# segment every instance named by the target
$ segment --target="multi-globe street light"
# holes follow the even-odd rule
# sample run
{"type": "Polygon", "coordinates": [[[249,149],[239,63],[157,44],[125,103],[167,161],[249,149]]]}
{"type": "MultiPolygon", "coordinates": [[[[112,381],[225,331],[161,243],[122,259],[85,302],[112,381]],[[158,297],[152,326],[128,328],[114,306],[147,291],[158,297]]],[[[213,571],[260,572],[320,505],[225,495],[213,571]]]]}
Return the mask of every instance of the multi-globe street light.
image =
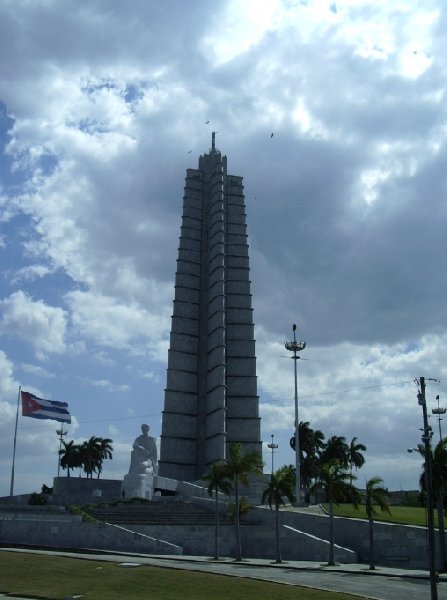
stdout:
{"type": "Polygon", "coordinates": [[[442,441],[441,421],[443,420],[441,416],[442,415],[446,413],[447,409],[444,407],[440,407],[439,402],[440,402],[439,397],[437,394],[436,398],[438,406],[437,407],[432,409],[432,413],[437,416],[439,429],[439,433],[440,441],[442,441]]]}
{"type": "Polygon", "coordinates": [[[296,340],[296,324],[293,324],[293,340],[285,343],[285,348],[293,353],[292,359],[294,360],[294,376],[295,392],[294,396],[295,406],[295,460],[296,482],[295,493],[297,506],[301,505],[301,487],[300,464],[299,424],[298,403],[297,361],[301,358],[297,353],[303,350],[306,346],[306,342],[296,340]]]}
{"type": "Polygon", "coordinates": [[[59,437],[59,443],[58,464],[58,468],[57,475],[59,478],[60,474],[61,453],[61,452],[63,437],[68,434],[66,429],[65,431],[61,425],[61,428],[56,430],[56,433],[59,437]]]}
{"type": "Polygon", "coordinates": [[[267,444],[267,446],[271,451],[271,473],[273,476],[274,470],[274,451],[278,448],[278,444],[274,443],[274,434],[271,434],[271,443],[269,444],[267,444]]]}

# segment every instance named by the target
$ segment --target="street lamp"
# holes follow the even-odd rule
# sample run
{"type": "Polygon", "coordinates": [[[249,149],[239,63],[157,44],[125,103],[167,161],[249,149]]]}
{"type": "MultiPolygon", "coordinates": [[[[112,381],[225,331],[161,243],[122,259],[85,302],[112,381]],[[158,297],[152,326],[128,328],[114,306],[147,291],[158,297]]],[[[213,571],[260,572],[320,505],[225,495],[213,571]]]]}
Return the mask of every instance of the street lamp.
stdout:
{"type": "Polygon", "coordinates": [[[278,448],[278,444],[275,444],[274,441],[274,434],[271,434],[271,436],[272,440],[270,444],[267,444],[267,446],[270,450],[271,449],[271,473],[273,476],[274,470],[274,451],[278,448]]]}
{"type": "Polygon", "coordinates": [[[436,398],[438,404],[437,408],[433,408],[432,410],[432,414],[437,415],[438,420],[439,432],[440,441],[442,441],[441,423],[442,419],[441,415],[445,414],[447,410],[445,407],[440,407],[439,404],[439,395],[437,395],[436,398]]]}
{"type": "Polygon", "coordinates": [[[295,402],[295,459],[296,481],[296,490],[295,488],[296,502],[297,506],[301,506],[301,488],[300,465],[300,455],[299,432],[298,400],[297,369],[297,360],[301,359],[297,354],[297,352],[303,351],[306,346],[306,342],[296,340],[296,324],[293,324],[293,341],[287,342],[285,344],[285,348],[293,353],[292,359],[294,360],[294,372],[295,394],[294,398],[295,402]]]}
{"type": "Polygon", "coordinates": [[[59,443],[58,464],[58,470],[57,475],[59,478],[60,474],[60,469],[61,453],[61,449],[63,438],[67,434],[67,430],[64,430],[62,426],[61,427],[61,428],[57,430],[56,429],[56,433],[59,437],[59,443]]]}

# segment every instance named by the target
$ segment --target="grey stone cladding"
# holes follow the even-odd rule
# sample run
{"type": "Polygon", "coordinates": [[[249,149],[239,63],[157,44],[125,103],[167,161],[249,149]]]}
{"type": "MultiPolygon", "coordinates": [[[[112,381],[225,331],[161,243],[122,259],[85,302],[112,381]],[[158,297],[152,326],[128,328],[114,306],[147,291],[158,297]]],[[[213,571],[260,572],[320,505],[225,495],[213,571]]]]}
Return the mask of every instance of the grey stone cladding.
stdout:
{"type": "Polygon", "coordinates": [[[262,452],[257,384],[252,301],[249,274],[249,259],[245,204],[242,177],[227,175],[227,159],[215,148],[214,143],[209,153],[199,157],[199,169],[187,169],[183,203],[183,211],[175,281],[175,288],[160,448],[159,472],[162,476],[185,481],[195,481],[210,470],[213,461],[225,459],[229,445],[240,441],[246,450],[262,452]]]}

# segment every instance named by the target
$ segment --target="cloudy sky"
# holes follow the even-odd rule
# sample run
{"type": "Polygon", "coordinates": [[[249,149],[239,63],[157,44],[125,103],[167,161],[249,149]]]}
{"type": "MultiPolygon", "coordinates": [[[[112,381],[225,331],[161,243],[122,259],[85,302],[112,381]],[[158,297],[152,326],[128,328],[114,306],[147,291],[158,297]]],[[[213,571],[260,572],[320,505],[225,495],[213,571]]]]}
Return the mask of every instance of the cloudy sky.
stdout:
{"type": "MultiPolygon", "coordinates": [[[[0,356],[0,496],[9,494],[15,416],[19,386],[45,398],[67,401],[74,419],[66,438],[80,442],[93,435],[114,439],[114,459],[105,465],[104,477],[122,478],[129,468],[130,446],[143,422],[148,422],[155,437],[160,435],[175,267],[186,168],[197,168],[198,156],[209,150],[212,130],[217,131],[217,146],[228,158],[229,173],[244,176],[249,235],[262,433],[265,444],[273,433],[279,446],[274,467],[295,460],[287,442],[294,430],[293,365],[283,345],[297,322],[298,336],[308,343],[299,365],[299,417],[329,435],[355,436],[368,447],[359,480],[379,474],[390,489],[417,488],[421,460],[405,451],[419,442],[422,416],[414,380],[421,376],[440,380],[426,385],[429,412],[438,393],[447,406],[447,280],[445,272],[447,207],[447,58],[447,13],[436,0],[332,0],[130,0],[3,0],[0,5],[0,356]]],[[[57,470],[57,423],[19,417],[14,491],[39,491],[42,483],[50,485],[57,470]]],[[[431,417],[437,441],[438,422],[431,417]]],[[[266,471],[272,458],[265,452],[266,471]]]]}

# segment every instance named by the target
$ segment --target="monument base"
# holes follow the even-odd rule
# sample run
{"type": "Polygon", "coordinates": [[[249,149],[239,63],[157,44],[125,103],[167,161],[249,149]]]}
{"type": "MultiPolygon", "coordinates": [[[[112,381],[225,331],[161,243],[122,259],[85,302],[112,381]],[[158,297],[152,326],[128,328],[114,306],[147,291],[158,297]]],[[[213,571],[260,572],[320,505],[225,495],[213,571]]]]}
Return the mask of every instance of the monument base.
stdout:
{"type": "Polygon", "coordinates": [[[126,474],[122,484],[122,497],[127,499],[136,498],[143,498],[149,500],[151,500],[154,494],[154,474],[126,474]]]}
{"type": "Polygon", "coordinates": [[[126,499],[136,498],[144,498],[150,500],[155,496],[176,495],[178,491],[179,481],[151,474],[128,474],[124,476],[121,488],[122,491],[121,496],[126,499]]]}

